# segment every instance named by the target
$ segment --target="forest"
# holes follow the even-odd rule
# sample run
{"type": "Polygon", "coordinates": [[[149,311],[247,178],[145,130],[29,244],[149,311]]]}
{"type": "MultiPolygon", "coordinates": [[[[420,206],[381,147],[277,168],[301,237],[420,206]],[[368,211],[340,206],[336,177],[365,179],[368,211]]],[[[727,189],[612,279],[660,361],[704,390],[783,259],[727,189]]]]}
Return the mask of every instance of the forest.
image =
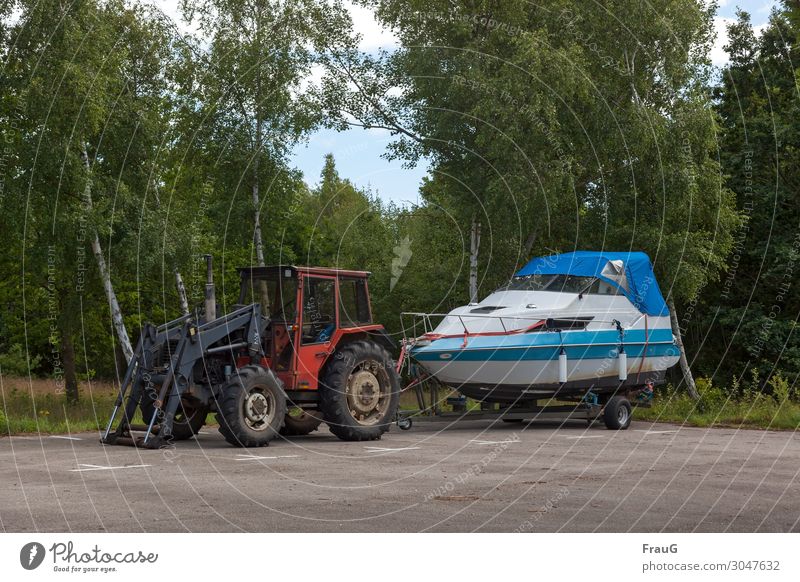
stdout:
{"type": "MultiPolygon", "coordinates": [[[[181,26],[154,4],[127,0],[0,0],[0,358],[0,378],[51,378],[73,403],[83,397],[79,384],[120,377],[144,321],[164,322],[202,304],[206,254],[214,255],[219,300],[223,307],[237,302],[239,266],[278,264],[316,265],[369,270],[374,318],[400,337],[403,311],[442,312],[492,292],[532,257],[578,249],[641,250],[650,255],[663,294],[675,313],[693,376],[727,394],[794,389],[800,369],[797,286],[800,281],[800,57],[800,3],[786,0],[773,9],[766,26],[756,31],[745,11],[728,28],[727,63],[721,70],[710,63],[717,3],[698,0],[610,0],[601,3],[549,0],[534,3],[498,0],[357,0],[400,40],[396,50],[363,53],[348,7],[337,0],[180,0],[181,26]],[[428,164],[417,205],[395,205],[341,175],[331,150],[320,176],[304,176],[292,163],[292,152],[320,129],[383,128],[393,137],[384,155],[407,165],[428,164]],[[177,280],[187,289],[183,306],[177,280]],[[480,245],[472,240],[480,223],[480,245]]],[[[669,377],[675,390],[693,389],[693,382],[676,366],[669,377]]]]}

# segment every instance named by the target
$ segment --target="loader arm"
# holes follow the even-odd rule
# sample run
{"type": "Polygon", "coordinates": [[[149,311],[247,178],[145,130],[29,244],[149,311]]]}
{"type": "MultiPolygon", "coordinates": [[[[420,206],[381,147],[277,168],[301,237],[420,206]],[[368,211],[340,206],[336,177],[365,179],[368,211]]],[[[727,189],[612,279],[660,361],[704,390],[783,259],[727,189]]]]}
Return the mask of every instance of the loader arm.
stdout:
{"type": "Polygon", "coordinates": [[[151,324],[144,326],[133,357],[123,378],[112,415],[101,441],[105,444],[125,444],[150,448],[160,448],[172,440],[174,419],[182,398],[194,387],[192,397],[201,399],[205,405],[210,405],[215,395],[211,384],[196,387],[195,371],[201,361],[207,371],[210,362],[230,362],[231,370],[238,359],[249,356],[253,362],[259,362],[264,356],[262,342],[263,332],[270,322],[262,316],[260,303],[252,303],[211,321],[198,324],[192,316],[187,315],[157,327],[151,324]],[[143,399],[154,397],[155,412],[147,425],[133,425],[132,420],[143,399]],[[112,432],[113,424],[124,403],[123,415],[116,429],[112,432]],[[133,437],[132,431],[144,432],[141,437],[133,437]]]}

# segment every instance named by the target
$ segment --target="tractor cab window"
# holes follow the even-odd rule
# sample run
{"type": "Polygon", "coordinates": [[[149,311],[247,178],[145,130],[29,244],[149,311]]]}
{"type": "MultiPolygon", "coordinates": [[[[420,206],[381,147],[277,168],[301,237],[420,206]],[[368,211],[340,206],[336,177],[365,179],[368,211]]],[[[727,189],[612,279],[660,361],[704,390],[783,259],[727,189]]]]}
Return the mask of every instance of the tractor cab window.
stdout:
{"type": "Polygon", "coordinates": [[[292,277],[281,277],[279,278],[252,278],[247,282],[243,299],[243,304],[260,303],[262,310],[262,314],[269,317],[273,320],[291,322],[296,321],[297,315],[296,303],[297,297],[297,280],[292,277]]]}
{"type": "Polygon", "coordinates": [[[366,325],[371,323],[371,317],[367,292],[366,287],[366,283],[364,279],[342,277],[339,281],[340,296],[339,313],[342,327],[355,327],[361,325],[366,325]]]}
{"type": "Polygon", "coordinates": [[[317,343],[322,343],[330,340],[335,329],[335,280],[312,277],[306,277],[303,290],[302,344],[317,343]]]}

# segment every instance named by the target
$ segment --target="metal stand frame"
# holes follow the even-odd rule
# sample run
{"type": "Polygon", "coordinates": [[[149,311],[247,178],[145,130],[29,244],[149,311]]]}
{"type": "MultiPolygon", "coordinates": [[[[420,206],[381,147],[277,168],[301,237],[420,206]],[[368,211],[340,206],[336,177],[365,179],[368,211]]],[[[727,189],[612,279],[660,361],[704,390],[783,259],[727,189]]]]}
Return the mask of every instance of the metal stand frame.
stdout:
{"type": "Polygon", "coordinates": [[[417,378],[402,391],[413,388],[419,409],[413,410],[398,410],[396,422],[400,430],[409,430],[414,422],[444,422],[449,423],[454,421],[473,420],[584,420],[590,423],[600,416],[603,408],[592,391],[588,390],[580,402],[573,405],[519,406],[513,405],[497,410],[463,411],[446,412],[442,410],[439,395],[440,385],[433,376],[425,379],[417,378]],[[430,406],[426,401],[422,383],[428,379],[432,380],[430,387],[430,406]]]}

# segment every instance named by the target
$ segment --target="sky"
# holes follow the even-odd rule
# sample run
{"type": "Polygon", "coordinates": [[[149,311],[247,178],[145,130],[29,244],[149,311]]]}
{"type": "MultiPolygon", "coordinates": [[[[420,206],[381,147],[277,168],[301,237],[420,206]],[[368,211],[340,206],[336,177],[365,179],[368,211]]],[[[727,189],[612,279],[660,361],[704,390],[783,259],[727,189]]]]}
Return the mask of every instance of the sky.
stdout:
{"type": "MultiPolygon", "coordinates": [[[[400,205],[416,204],[419,200],[418,195],[419,186],[428,169],[424,163],[414,168],[404,168],[402,160],[387,160],[384,156],[387,144],[393,139],[386,130],[366,130],[354,128],[344,132],[322,129],[312,134],[305,143],[296,147],[291,159],[291,164],[302,171],[306,181],[311,187],[317,183],[323,166],[324,154],[333,153],[339,174],[361,188],[368,188],[382,199],[400,205]]],[[[723,48],[727,41],[726,26],[734,21],[737,7],[750,13],[753,24],[757,31],[765,26],[772,8],[778,3],[774,0],[718,0],[719,7],[715,22],[717,39],[711,53],[713,65],[722,66],[726,61],[726,55],[723,48]]],[[[391,32],[380,27],[368,9],[347,4],[353,18],[355,30],[362,35],[361,49],[372,54],[381,48],[390,50],[398,45],[397,39],[391,32]]],[[[176,0],[149,0],[175,19],[179,20],[176,0]]]]}

